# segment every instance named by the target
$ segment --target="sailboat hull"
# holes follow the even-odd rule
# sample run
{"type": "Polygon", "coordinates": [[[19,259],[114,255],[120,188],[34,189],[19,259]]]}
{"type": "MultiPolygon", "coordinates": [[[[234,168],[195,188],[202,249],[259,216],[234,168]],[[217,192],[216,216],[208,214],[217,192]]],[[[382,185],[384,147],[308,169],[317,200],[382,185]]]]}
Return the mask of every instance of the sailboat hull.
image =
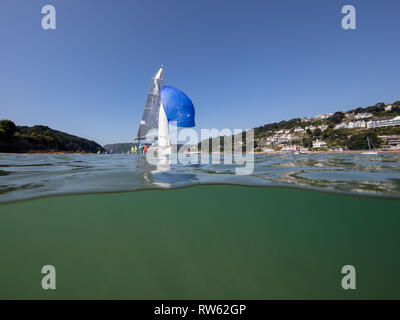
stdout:
{"type": "Polygon", "coordinates": [[[370,151],[365,151],[367,152],[363,152],[360,154],[367,155],[378,155],[378,152],[370,151]]]}

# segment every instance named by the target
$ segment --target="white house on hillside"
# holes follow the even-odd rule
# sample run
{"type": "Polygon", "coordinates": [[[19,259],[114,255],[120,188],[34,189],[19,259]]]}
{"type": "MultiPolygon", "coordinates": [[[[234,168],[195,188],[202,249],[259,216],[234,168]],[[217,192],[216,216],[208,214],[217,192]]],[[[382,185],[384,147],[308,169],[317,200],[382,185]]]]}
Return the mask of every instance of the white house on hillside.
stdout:
{"type": "Polygon", "coordinates": [[[348,122],[343,122],[335,126],[334,129],[349,128],[347,129],[361,128],[365,128],[367,125],[366,121],[362,120],[358,120],[360,121],[348,122]]]}
{"type": "Polygon", "coordinates": [[[332,114],[334,113],[328,113],[326,114],[320,114],[313,117],[314,120],[319,120],[326,119],[334,115],[332,114]]]}
{"type": "Polygon", "coordinates": [[[355,114],[354,118],[357,119],[363,119],[372,117],[374,115],[371,113],[357,113],[359,114],[355,114]]]}
{"type": "Polygon", "coordinates": [[[351,122],[348,123],[348,127],[349,129],[356,128],[365,128],[366,126],[366,121],[362,120],[359,121],[351,122]]]}
{"type": "Polygon", "coordinates": [[[323,148],[327,147],[327,143],[321,140],[316,139],[312,144],[313,144],[313,148],[323,148]]]}
{"type": "Polygon", "coordinates": [[[344,128],[348,128],[348,124],[345,122],[343,122],[339,124],[334,127],[335,130],[344,128]]]}
{"type": "Polygon", "coordinates": [[[328,130],[328,126],[326,125],[322,125],[318,126],[318,130],[319,129],[322,131],[326,130],[327,128],[328,130]]]}
{"type": "Polygon", "coordinates": [[[400,116],[396,116],[398,117],[390,118],[386,118],[368,121],[367,123],[367,127],[370,128],[384,127],[393,126],[400,126],[400,116]]]}
{"type": "Polygon", "coordinates": [[[312,125],[308,126],[306,126],[305,129],[306,130],[310,129],[312,131],[316,129],[316,127],[312,125]]]}

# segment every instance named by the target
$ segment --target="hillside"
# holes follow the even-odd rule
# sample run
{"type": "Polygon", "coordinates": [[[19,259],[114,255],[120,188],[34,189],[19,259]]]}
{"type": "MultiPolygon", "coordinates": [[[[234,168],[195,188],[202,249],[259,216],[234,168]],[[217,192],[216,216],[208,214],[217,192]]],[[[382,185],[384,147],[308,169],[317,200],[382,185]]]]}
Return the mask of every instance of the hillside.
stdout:
{"type": "Polygon", "coordinates": [[[386,143],[380,136],[396,135],[400,134],[400,126],[372,127],[374,122],[384,119],[392,119],[400,115],[400,100],[391,104],[379,103],[375,105],[362,108],[353,109],[345,112],[339,111],[332,114],[318,115],[310,119],[304,118],[295,118],[290,120],[277,123],[268,124],[255,128],[255,144],[258,149],[269,146],[285,145],[285,141],[300,144],[309,149],[313,147],[313,141],[320,140],[326,142],[326,147],[335,148],[346,148],[351,150],[368,149],[367,136],[376,147],[384,147],[386,143]]]}
{"type": "Polygon", "coordinates": [[[16,126],[11,120],[0,120],[0,152],[20,153],[29,152],[76,152],[97,153],[98,151],[103,152],[105,151],[100,145],[95,142],[59,131],[50,128],[46,126],[37,125],[32,127],[22,126],[16,126]]]}
{"type": "Polygon", "coordinates": [[[133,143],[117,143],[113,144],[108,144],[104,145],[104,149],[108,151],[109,153],[112,150],[113,153],[123,153],[130,152],[133,145],[133,143]]]}
{"type": "MultiPolygon", "coordinates": [[[[344,149],[355,150],[368,149],[367,136],[374,146],[383,148],[396,147],[392,142],[400,140],[400,119],[395,118],[400,116],[400,100],[391,104],[379,103],[375,105],[362,108],[361,107],[344,112],[338,111],[334,113],[317,115],[311,118],[296,118],[268,124],[254,128],[254,141],[255,151],[262,151],[263,149],[284,150],[294,150],[299,148],[314,149],[344,149]],[[385,120],[388,123],[382,124],[385,120]],[[321,144],[322,148],[318,147],[321,144]]],[[[209,139],[210,153],[211,151],[212,140],[219,139],[220,151],[224,150],[223,139],[217,138],[209,139]]],[[[242,143],[243,152],[245,149],[245,137],[243,134],[242,143]]],[[[198,143],[197,148],[202,148],[198,143]]]]}

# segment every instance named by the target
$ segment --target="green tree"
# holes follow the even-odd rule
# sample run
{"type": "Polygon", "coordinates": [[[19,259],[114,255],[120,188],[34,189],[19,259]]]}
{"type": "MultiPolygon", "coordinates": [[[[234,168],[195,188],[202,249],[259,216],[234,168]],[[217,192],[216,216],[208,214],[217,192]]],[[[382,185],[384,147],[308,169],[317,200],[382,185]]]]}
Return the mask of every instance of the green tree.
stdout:
{"type": "Polygon", "coordinates": [[[0,131],[1,135],[5,137],[6,139],[10,139],[14,134],[17,130],[17,128],[15,124],[10,120],[1,120],[0,123],[0,131]]]}
{"type": "Polygon", "coordinates": [[[321,129],[317,128],[314,130],[314,136],[319,137],[320,137],[322,133],[321,129]]]}
{"type": "Polygon", "coordinates": [[[349,140],[348,147],[352,150],[361,150],[368,149],[368,142],[367,138],[369,138],[370,142],[374,146],[378,148],[382,142],[382,140],[378,138],[377,133],[373,131],[371,132],[362,132],[358,134],[353,135],[349,140]]]}
{"type": "Polygon", "coordinates": [[[345,116],[344,113],[339,111],[340,112],[335,112],[333,116],[329,119],[330,121],[336,124],[340,123],[344,117],[345,116]]]}

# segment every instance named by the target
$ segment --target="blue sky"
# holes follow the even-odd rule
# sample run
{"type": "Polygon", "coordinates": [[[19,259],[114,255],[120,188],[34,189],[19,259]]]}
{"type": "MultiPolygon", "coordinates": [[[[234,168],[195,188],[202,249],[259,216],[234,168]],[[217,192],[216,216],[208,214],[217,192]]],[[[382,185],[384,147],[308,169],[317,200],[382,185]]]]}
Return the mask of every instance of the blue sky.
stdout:
{"type": "Polygon", "coordinates": [[[399,24],[400,2],[396,0],[346,0],[289,0],[272,1],[172,0],[135,1],[131,0],[1,0],[0,5],[0,118],[13,120],[18,125],[44,124],[59,130],[95,140],[101,144],[130,141],[136,136],[150,79],[160,66],[164,63],[166,84],[176,86],[189,95],[195,104],[197,128],[249,128],[275,121],[370,105],[380,102],[392,102],[400,99],[400,57],[399,24]],[[41,28],[41,7],[47,4],[53,4],[57,11],[57,30],[45,31],[41,28]],[[343,30],[341,26],[341,7],[350,3],[357,9],[357,30],[343,30]]]}

